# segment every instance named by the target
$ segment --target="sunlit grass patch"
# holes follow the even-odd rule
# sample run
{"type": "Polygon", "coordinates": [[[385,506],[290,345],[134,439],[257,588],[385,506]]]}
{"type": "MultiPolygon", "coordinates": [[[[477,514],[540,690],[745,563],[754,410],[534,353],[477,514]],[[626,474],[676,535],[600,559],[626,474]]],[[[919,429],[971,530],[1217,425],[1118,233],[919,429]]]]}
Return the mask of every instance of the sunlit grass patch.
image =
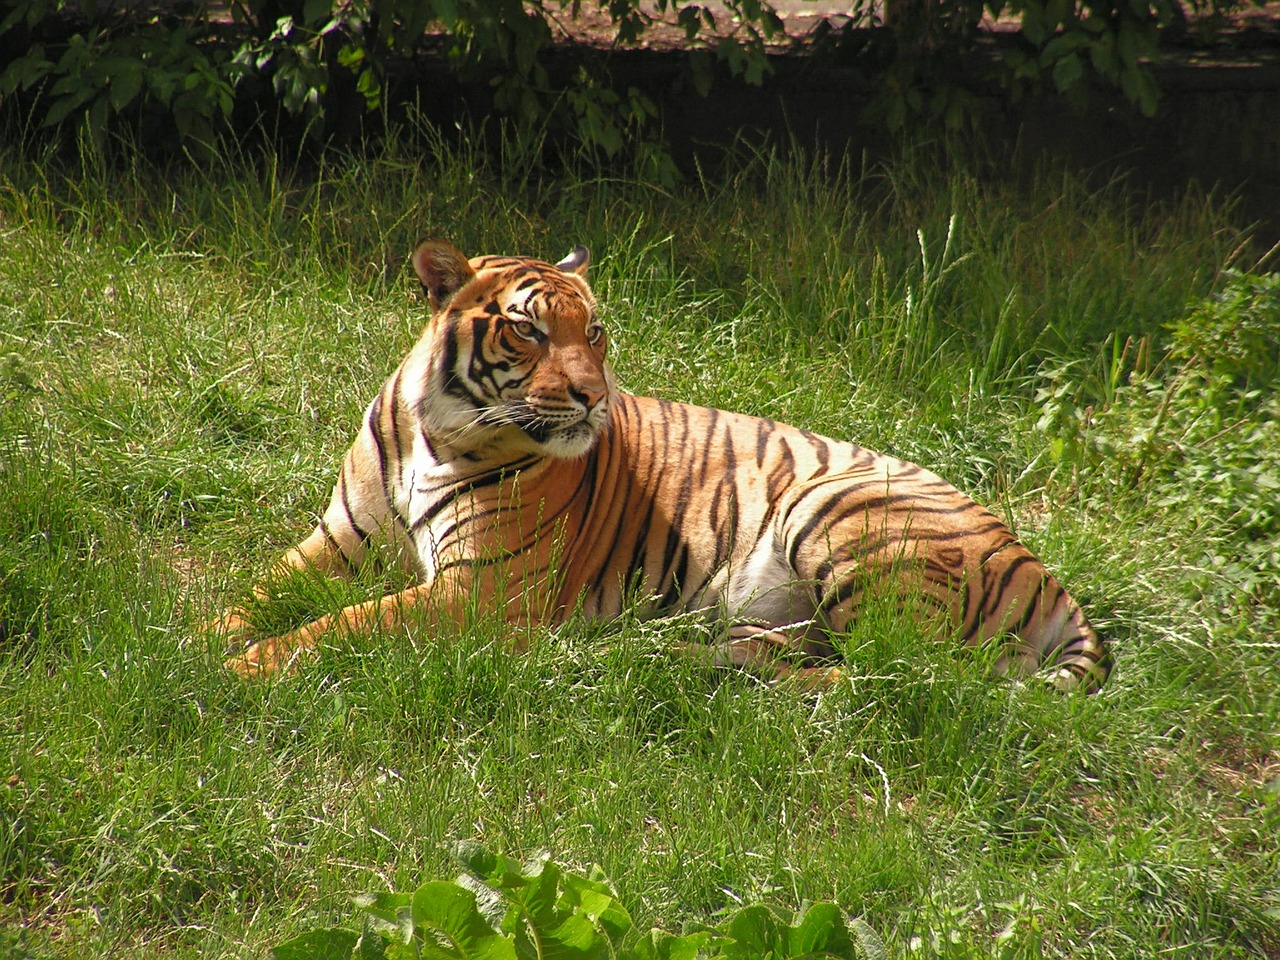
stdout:
{"type": "MultiPolygon", "coordinates": [[[[1280,945],[1275,738],[1280,725],[1274,585],[1275,374],[1257,351],[1235,349],[1276,318],[1228,211],[1200,197],[1148,208],[1124,189],[1045,170],[1019,186],[959,164],[943,173],[918,158],[867,170],[757,152],[670,193],[585,177],[515,186],[473,156],[392,146],[366,159],[332,159],[308,174],[242,155],[205,170],[87,169],[0,156],[0,923],[34,956],[259,956],[268,945],[348,916],[348,895],[450,876],[452,844],[470,838],[518,858],[545,850],[567,864],[601,863],[638,925],[674,928],[756,901],[791,909],[830,899],[869,923],[897,952],[923,956],[1136,956],[1157,947],[1191,956],[1263,956],[1280,945]],[[1118,668],[1101,695],[1075,698],[991,676],[989,657],[958,651],[894,604],[871,605],[840,640],[847,679],[821,697],[704,667],[666,652],[702,629],[687,620],[565,624],[517,655],[489,610],[464,626],[333,637],[293,675],[249,685],[223,670],[224,643],[201,631],[313,525],[366,403],[414,340],[427,310],[402,264],[417,239],[445,236],[467,251],[558,256],[586,242],[620,380],[630,390],[772,417],[924,463],[1007,517],[1113,641],[1118,668]]],[[[370,573],[349,584],[295,578],[258,612],[279,629],[383,591],[387,575],[370,573]]]]}

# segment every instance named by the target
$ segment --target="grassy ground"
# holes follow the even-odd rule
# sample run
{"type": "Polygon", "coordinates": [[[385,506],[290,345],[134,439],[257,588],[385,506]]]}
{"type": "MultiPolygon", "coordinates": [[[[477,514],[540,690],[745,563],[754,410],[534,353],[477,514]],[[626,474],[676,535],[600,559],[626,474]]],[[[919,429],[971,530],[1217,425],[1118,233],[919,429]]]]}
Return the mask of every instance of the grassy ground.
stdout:
{"type": "MultiPolygon", "coordinates": [[[[1280,957],[1280,725],[1277,376],[1280,287],[1227,272],[1256,266],[1228,210],[1200,196],[1160,205],[1048,171],[1016,187],[912,158],[873,172],[751,154],[671,195],[626,181],[568,177],[545,186],[427,141],[299,176],[252,156],[195,172],[75,167],[0,154],[0,956],[252,957],[284,938],[348,915],[348,895],[452,875],[450,844],[469,837],[516,855],[546,849],[568,864],[601,863],[642,927],[708,917],[736,902],[833,898],[872,925],[900,956],[1280,957]],[[1117,672],[1101,696],[1065,698],[999,680],[890,610],[870,610],[844,643],[852,680],[818,698],[673,661],[661,652],[686,623],[571,624],[514,659],[485,617],[454,635],[338,646],[279,683],[246,685],[223,672],[219,649],[196,630],[312,525],[365,402],[409,346],[425,315],[402,260],[423,235],[447,236],[465,250],[558,256],[586,242],[621,378],[630,390],[770,416],[923,462],[1007,515],[1115,643],[1117,672]]],[[[300,586],[298,601],[322,610],[382,588],[369,581],[341,587],[300,586]]]]}

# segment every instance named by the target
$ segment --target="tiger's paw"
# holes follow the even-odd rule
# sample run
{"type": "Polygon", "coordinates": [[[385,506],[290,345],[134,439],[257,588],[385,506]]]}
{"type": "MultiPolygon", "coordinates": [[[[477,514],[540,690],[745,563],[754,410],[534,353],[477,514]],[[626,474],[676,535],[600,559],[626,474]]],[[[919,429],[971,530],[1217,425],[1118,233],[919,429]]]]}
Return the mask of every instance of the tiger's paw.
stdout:
{"type": "Polygon", "coordinates": [[[314,624],[289,633],[259,640],[242,653],[230,657],[224,661],[224,667],[246,679],[263,679],[282,672],[291,672],[302,657],[314,652],[318,631],[314,624]]]}
{"type": "Polygon", "coordinates": [[[282,664],[273,638],[253,643],[244,653],[224,659],[224,668],[246,679],[262,679],[270,676],[286,664],[282,664]]]}
{"type": "Polygon", "coordinates": [[[220,640],[225,644],[224,649],[227,654],[245,650],[251,643],[255,630],[242,609],[235,608],[212,620],[206,622],[198,628],[198,634],[220,640]]]}
{"type": "Polygon", "coordinates": [[[781,678],[781,682],[793,683],[805,692],[823,692],[834,689],[844,677],[844,671],[838,667],[802,667],[795,669],[787,675],[781,678]]]}

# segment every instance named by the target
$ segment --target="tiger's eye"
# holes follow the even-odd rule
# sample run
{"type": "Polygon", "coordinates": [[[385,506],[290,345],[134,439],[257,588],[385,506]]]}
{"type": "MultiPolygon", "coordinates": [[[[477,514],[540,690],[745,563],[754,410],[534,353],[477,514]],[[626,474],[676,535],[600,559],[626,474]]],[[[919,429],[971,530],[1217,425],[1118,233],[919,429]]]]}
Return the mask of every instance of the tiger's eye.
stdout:
{"type": "Polygon", "coordinates": [[[534,341],[538,341],[542,339],[542,332],[535,324],[529,321],[514,321],[512,326],[516,333],[523,338],[534,341]]]}

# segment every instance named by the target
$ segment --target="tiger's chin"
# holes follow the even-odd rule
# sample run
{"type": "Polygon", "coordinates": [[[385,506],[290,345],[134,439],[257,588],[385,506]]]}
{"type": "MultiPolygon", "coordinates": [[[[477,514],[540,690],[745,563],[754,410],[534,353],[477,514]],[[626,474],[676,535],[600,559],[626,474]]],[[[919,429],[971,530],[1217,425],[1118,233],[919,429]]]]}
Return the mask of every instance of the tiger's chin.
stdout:
{"type": "Polygon", "coordinates": [[[568,460],[581,458],[590,452],[600,437],[601,430],[584,421],[555,431],[539,439],[538,446],[541,453],[552,458],[568,460]]]}

